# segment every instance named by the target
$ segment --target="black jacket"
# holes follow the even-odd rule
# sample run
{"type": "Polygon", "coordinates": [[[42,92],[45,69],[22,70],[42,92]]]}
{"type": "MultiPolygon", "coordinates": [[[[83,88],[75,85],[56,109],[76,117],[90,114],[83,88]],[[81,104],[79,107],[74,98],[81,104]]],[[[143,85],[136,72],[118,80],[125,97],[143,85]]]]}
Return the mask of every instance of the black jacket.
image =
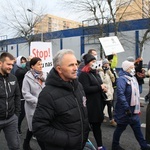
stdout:
{"type": "Polygon", "coordinates": [[[46,81],[46,85],[45,87],[40,94],[38,100],[37,108],[36,108],[33,119],[33,132],[37,138],[38,139],[44,142],[46,147],[46,150],[82,150],[87,140],[89,131],[89,127],[87,114],[87,110],[85,106],[86,99],[85,96],[83,89],[80,83],[76,80],[75,79],[72,83],[70,82],[66,82],[61,79],[55,70],[56,69],[52,69],[49,74],[46,81]]]}
{"type": "Polygon", "coordinates": [[[98,73],[97,75],[96,72],[94,70],[88,73],[84,72],[83,73],[82,71],[79,77],[79,80],[80,82],[83,86],[87,99],[87,104],[88,112],[89,122],[92,123],[96,123],[100,122],[100,123],[102,122],[104,118],[103,109],[103,103],[104,99],[103,94],[104,94],[102,88],[101,89],[101,84],[103,84],[101,79],[98,73]]]}
{"type": "Polygon", "coordinates": [[[22,93],[22,86],[23,80],[25,75],[29,69],[27,67],[25,68],[21,68],[19,66],[15,73],[15,75],[17,78],[20,90],[21,95],[21,99],[24,99],[22,93]]]}
{"type": "Polygon", "coordinates": [[[4,76],[0,74],[0,120],[3,120],[8,119],[15,114],[18,116],[20,111],[20,92],[18,83],[16,77],[14,75],[10,74],[4,76]]]}

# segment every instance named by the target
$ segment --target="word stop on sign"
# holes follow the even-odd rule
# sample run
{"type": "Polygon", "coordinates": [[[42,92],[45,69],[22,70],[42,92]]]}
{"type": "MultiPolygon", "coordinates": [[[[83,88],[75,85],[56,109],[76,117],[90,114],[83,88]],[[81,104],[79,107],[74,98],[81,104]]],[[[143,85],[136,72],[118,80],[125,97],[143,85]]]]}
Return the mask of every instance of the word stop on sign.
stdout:
{"type": "Polygon", "coordinates": [[[44,50],[32,49],[32,54],[35,56],[33,57],[38,57],[42,59],[46,60],[47,57],[50,57],[50,48],[46,49],[48,50],[44,50]]]}

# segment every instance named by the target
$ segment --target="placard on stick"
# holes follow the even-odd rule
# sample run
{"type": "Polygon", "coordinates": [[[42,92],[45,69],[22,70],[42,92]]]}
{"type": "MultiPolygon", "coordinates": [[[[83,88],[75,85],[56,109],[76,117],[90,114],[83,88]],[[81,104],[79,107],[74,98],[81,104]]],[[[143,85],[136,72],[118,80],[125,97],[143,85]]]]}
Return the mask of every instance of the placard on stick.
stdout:
{"type": "Polygon", "coordinates": [[[112,37],[107,37],[99,38],[100,42],[102,46],[106,56],[110,55],[114,53],[117,53],[124,52],[124,50],[117,36],[110,36],[112,37]]]}

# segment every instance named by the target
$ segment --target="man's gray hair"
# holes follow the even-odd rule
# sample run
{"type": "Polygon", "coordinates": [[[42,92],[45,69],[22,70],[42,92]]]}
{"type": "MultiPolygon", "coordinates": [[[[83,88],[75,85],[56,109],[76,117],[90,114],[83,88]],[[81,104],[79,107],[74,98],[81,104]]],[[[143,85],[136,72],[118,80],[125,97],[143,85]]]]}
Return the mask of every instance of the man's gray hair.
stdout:
{"type": "Polygon", "coordinates": [[[70,49],[61,49],[63,50],[59,50],[55,56],[54,55],[53,62],[53,63],[55,70],[57,66],[61,65],[62,59],[65,54],[73,54],[74,56],[74,51],[70,49]]]}

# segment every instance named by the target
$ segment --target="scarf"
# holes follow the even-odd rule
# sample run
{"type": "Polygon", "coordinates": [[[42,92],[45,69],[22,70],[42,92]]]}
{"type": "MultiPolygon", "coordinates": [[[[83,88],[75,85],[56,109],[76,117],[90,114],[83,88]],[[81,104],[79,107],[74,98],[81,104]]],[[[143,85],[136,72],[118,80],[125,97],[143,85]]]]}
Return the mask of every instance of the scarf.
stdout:
{"type": "Polygon", "coordinates": [[[81,71],[84,72],[88,73],[88,71],[89,73],[91,69],[89,65],[88,64],[84,66],[81,71]]]}
{"type": "Polygon", "coordinates": [[[131,77],[126,75],[124,76],[129,80],[131,84],[131,90],[132,88],[131,92],[132,91],[131,95],[131,99],[130,106],[135,106],[134,113],[135,114],[139,114],[140,112],[140,100],[139,87],[138,83],[135,77],[131,77]]]}
{"type": "Polygon", "coordinates": [[[31,72],[35,79],[37,79],[39,82],[39,80],[43,82],[45,81],[44,77],[43,76],[43,72],[41,71],[39,71],[32,69],[31,68],[31,72]]]}

